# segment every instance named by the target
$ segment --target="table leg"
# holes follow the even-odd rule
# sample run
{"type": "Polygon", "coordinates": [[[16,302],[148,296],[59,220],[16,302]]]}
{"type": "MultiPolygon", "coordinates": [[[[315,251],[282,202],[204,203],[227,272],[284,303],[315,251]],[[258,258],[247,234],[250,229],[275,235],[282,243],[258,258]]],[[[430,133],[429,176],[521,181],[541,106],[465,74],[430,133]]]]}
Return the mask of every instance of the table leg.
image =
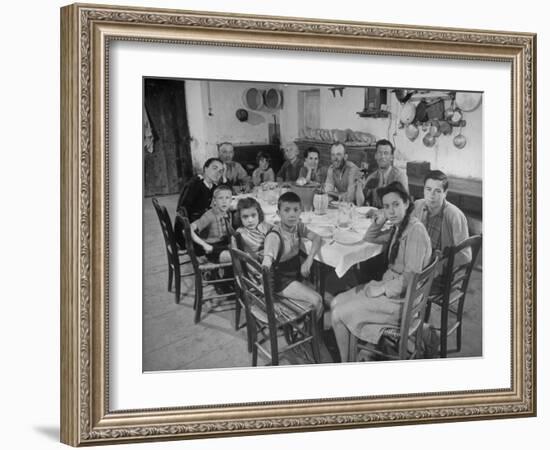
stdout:
{"type": "Polygon", "coordinates": [[[321,296],[324,304],[326,290],[325,279],[326,274],[324,269],[325,265],[318,261],[314,261],[314,284],[317,291],[321,296]]]}

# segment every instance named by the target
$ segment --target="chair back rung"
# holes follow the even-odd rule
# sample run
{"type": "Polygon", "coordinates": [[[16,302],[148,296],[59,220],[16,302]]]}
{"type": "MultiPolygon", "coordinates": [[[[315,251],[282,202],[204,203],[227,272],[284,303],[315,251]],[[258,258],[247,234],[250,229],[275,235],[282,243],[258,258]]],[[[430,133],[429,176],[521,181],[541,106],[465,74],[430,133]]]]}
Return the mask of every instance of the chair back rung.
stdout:
{"type": "Polygon", "coordinates": [[[441,314],[440,321],[441,325],[440,342],[440,357],[447,357],[447,336],[457,330],[456,343],[457,341],[457,351],[460,351],[463,314],[465,300],[467,293],[470,277],[482,244],[482,235],[477,235],[466,239],[459,244],[453,247],[448,247],[445,251],[447,258],[442,274],[443,284],[441,293],[429,300],[437,304],[441,307],[441,314]],[[449,314],[453,314],[457,317],[455,324],[452,328],[448,329],[449,314]],[[459,258],[464,259],[467,254],[471,258],[466,262],[462,262],[458,265],[459,258]],[[453,308],[449,307],[453,304],[453,308]]]}
{"type": "Polygon", "coordinates": [[[319,362],[318,336],[315,330],[316,325],[314,311],[290,299],[277,297],[274,293],[272,270],[261,265],[256,258],[239,248],[234,234],[231,238],[230,250],[239,293],[247,311],[247,324],[251,338],[252,346],[252,363],[256,366],[258,353],[259,352],[268,357],[273,365],[279,365],[279,356],[282,352],[304,344],[311,344],[315,360],[319,362]],[[280,331],[284,331],[289,346],[281,349],[278,341],[280,331]],[[295,332],[291,339],[288,326],[292,328],[295,332]],[[267,342],[270,347],[269,352],[264,346],[267,342]],[[258,336],[260,332],[262,336],[258,336]]]}

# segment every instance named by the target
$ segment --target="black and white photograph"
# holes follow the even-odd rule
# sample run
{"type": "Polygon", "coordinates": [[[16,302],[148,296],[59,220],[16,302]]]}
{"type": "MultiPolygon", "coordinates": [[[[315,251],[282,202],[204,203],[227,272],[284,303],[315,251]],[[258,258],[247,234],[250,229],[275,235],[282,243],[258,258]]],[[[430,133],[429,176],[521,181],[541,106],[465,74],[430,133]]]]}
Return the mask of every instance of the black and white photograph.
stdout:
{"type": "Polygon", "coordinates": [[[321,85],[143,77],[143,371],[191,370],[276,365],[326,364],[410,359],[483,357],[482,239],[483,93],[417,87],[321,85]]]}

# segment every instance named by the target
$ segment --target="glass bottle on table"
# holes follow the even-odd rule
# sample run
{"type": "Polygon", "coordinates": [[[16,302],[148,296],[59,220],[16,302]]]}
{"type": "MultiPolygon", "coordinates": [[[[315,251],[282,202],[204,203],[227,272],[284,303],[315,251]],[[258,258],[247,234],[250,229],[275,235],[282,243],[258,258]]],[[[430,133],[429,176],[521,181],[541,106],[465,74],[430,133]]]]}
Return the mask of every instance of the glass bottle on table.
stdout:
{"type": "Polygon", "coordinates": [[[340,229],[346,230],[350,228],[352,224],[352,206],[350,202],[344,201],[340,201],[339,204],[337,220],[337,224],[340,229]]]}
{"type": "Polygon", "coordinates": [[[315,214],[320,215],[326,214],[328,207],[328,195],[322,190],[318,190],[314,193],[313,200],[313,206],[315,214]]]}

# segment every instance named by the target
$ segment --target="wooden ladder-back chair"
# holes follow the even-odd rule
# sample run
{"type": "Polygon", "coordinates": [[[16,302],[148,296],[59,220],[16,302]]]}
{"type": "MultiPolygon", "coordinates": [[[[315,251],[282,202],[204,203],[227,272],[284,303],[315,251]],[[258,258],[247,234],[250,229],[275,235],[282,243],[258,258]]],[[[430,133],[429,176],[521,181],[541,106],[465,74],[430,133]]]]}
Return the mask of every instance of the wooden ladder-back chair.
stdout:
{"type": "Polygon", "coordinates": [[[457,352],[461,351],[463,316],[464,306],[471,274],[482,244],[482,235],[477,235],[466,239],[456,246],[445,249],[444,254],[445,262],[440,285],[434,287],[429,297],[425,320],[429,320],[432,305],[437,305],[441,308],[440,325],[440,356],[443,358],[447,357],[448,349],[448,337],[456,331],[457,352]],[[467,248],[471,248],[471,260],[461,263],[457,263],[457,256],[467,248]],[[449,328],[449,315],[455,316],[454,324],[449,328]]]}
{"type": "MultiPolygon", "coordinates": [[[[217,299],[226,299],[237,298],[234,292],[204,296],[204,288],[208,286],[214,286],[220,283],[229,283],[234,282],[234,277],[221,278],[217,278],[216,273],[219,269],[228,269],[232,268],[232,262],[220,263],[205,262],[200,260],[195,251],[194,243],[191,234],[191,225],[188,218],[185,214],[176,216],[176,221],[183,232],[185,245],[194,269],[195,281],[195,292],[194,307],[195,313],[194,322],[197,323],[201,320],[202,307],[205,302],[217,299]]],[[[236,317],[240,317],[240,304],[237,299],[236,304],[236,317]]]]}
{"type": "Polygon", "coordinates": [[[183,250],[178,247],[172,225],[172,222],[166,207],[160,204],[157,198],[153,197],[152,202],[158,217],[163,235],[164,239],[168,263],[168,291],[171,291],[173,281],[175,288],[175,302],[179,304],[181,289],[181,278],[193,276],[193,273],[182,274],[182,266],[191,264],[187,250],[183,250]]]}
{"type": "Polygon", "coordinates": [[[319,337],[317,329],[315,311],[313,307],[306,307],[290,299],[274,295],[271,270],[264,267],[249,254],[231,246],[232,257],[241,289],[244,293],[245,304],[248,314],[247,324],[252,344],[252,365],[257,366],[259,351],[268,358],[272,365],[279,365],[280,355],[299,346],[307,344],[312,346],[313,359],[317,364],[320,360],[319,345],[319,337]],[[280,332],[287,333],[290,328],[295,338],[289,345],[280,348],[278,340],[280,332]],[[268,347],[264,345],[267,341],[268,347]]]}
{"type": "Polygon", "coordinates": [[[399,360],[420,358],[422,349],[424,317],[428,299],[437,263],[439,259],[437,254],[430,264],[419,273],[414,274],[408,285],[406,294],[403,300],[403,308],[400,327],[390,327],[383,329],[380,343],[374,344],[362,340],[352,333],[350,339],[350,361],[356,361],[359,350],[364,350],[387,359],[399,360]]]}
{"type": "MultiPolygon", "coordinates": [[[[252,340],[250,328],[247,323],[251,320],[250,311],[245,296],[245,289],[242,284],[241,277],[239,276],[243,271],[240,260],[234,257],[234,252],[231,250],[232,261],[235,280],[235,288],[237,297],[237,301],[245,311],[245,321],[244,325],[247,329],[247,335],[248,351],[252,353],[252,340]]],[[[238,233],[233,233],[231,237],[231,249],[245,251],[241,235],[238,233]]],[[[235,330],[237,330],[241,327],[240,322],[240,314],[235,317],[235,330]]]]}

